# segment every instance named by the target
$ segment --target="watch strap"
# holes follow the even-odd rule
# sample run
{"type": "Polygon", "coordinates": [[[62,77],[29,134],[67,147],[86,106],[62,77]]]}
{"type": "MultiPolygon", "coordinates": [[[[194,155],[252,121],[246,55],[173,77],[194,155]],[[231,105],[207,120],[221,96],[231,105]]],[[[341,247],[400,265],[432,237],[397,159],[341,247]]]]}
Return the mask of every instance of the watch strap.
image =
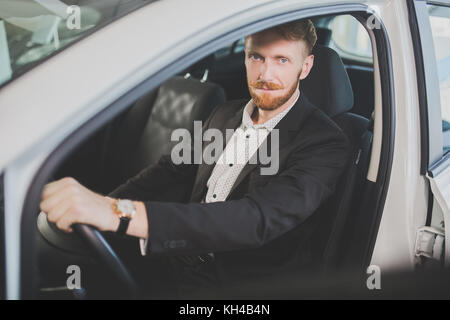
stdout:
{"type": "Polygon", "coordinates": [[[131,219],[127,217],[120,217],[120,221],[119,226],[116,232],[119,236],[125,236],[129,225],[129,223],[131,219]]]}

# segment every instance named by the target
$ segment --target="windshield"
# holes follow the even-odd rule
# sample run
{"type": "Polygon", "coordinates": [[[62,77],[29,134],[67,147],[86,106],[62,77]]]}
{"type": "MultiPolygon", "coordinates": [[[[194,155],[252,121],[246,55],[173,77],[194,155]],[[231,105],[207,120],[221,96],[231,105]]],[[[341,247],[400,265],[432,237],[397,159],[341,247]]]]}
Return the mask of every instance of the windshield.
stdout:
{"type": "Polygon", "coordinates": [[[140,7],[150,2],[145,0],[0,0],[0,87],[27,71],[47,58],[60,51],[82,37],[99,29],[103,26],[140,7]]]}

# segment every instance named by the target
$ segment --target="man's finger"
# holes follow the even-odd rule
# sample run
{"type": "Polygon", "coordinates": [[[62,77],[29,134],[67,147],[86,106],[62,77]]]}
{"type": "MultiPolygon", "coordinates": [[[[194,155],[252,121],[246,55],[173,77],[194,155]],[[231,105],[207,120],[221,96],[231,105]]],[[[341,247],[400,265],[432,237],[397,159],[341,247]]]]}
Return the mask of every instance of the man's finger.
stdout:
{"type": "Polygon", "coordinates": [[[71,186],[71,185],[75,187],[78,183],[75,179],[68,177],[49,183],[43,187],[42,198],[46,198],[57,192],[62,188],[64,187],[71,186]]]}
{"type": "Polygon", "coordinates": [[[72,200],[68,199],[61,202],[49,212],[47,214],[48,220],[51,222],[56,223],[64,214],[68,212],[72,205],[72,200]]]}
{"type": "Polygon", "coordinates": [[[68,208],[57,221],[56,224],[58,228],[67,232],[72,232],[72,227],[71,229],[72,224],[77,223],[81,223],[80,218],[80,216],[76,214],[77,213],[72,210],[72,208],[68,208]]]}
{"type": "Polygon", "coordinates": [[[64,200],[72,198],[74,195],[71,191],[71,186],[66,185],[59,189],[54,191],[54,193],[50,195],[46,195],[42,197],[42,200],[40,204],[40,208],[43,212],[47,213],[51,212],[54,207],[64,200]]]}

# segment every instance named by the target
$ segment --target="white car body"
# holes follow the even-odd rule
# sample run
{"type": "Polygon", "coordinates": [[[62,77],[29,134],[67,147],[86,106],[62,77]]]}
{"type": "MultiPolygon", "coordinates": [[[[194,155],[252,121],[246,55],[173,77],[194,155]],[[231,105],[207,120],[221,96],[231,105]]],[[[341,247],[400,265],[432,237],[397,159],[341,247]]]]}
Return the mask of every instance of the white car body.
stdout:
{"type": "MultiPolygon", "coordinates": [[[[0,171],[5,173],[5,227],[6,249],[7,299],[20,299],[20,249],[21,215],[25,199],[31,182],[46,159],[62,141],[83,124],[135,86],[196,48],[224,35],[250,23],[281,13],[312,8],[311,13],[327,9],[329,5],[359,4],[376,14],[386,28],[391,50],[395,104],[395,126],[394,149],[389,186],[371,263],[380,267],[383,272],[398,269],[413,269],[416,262],[415,245],[417,229],[425,225],[428,205],[428,180],[421,172],[421,139],[419,101],[413,44],[411,37],[406,1],[391,0],[343,1],[255,0],[242,1],[238,0],[217,1],[203,0],[180,1],[174,0],[163,0],[143,7],[113,22],[40,64],[0,90],[0,171]]],[[[368,179],[376,181],[381,146],[382,118],[381,80],[375,59],[375,126],[372,158],[368,179]]],[[[445,182],[450,185],[450,172],[446,172],[445,182]]]]}

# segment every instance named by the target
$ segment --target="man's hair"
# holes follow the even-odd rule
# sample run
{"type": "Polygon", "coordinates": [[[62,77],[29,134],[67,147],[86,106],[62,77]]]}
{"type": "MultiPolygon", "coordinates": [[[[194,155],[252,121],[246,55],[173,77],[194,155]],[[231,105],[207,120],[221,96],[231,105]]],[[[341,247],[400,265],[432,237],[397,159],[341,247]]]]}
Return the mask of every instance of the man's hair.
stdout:
{"type": "Polygon", "coordinates": [[[272,27],[268,29],[261,31],[261,33],[271,31],[276,33],[283,37],[284,39],[293,41],[297,41],[301,40],[305,42],[308,55],[309,53],[310,55],[317,41],[317,35],[316,30],[314,25],[310,19],[304,19],[302,20],[297,20],[286,23],[272,27]]]}

